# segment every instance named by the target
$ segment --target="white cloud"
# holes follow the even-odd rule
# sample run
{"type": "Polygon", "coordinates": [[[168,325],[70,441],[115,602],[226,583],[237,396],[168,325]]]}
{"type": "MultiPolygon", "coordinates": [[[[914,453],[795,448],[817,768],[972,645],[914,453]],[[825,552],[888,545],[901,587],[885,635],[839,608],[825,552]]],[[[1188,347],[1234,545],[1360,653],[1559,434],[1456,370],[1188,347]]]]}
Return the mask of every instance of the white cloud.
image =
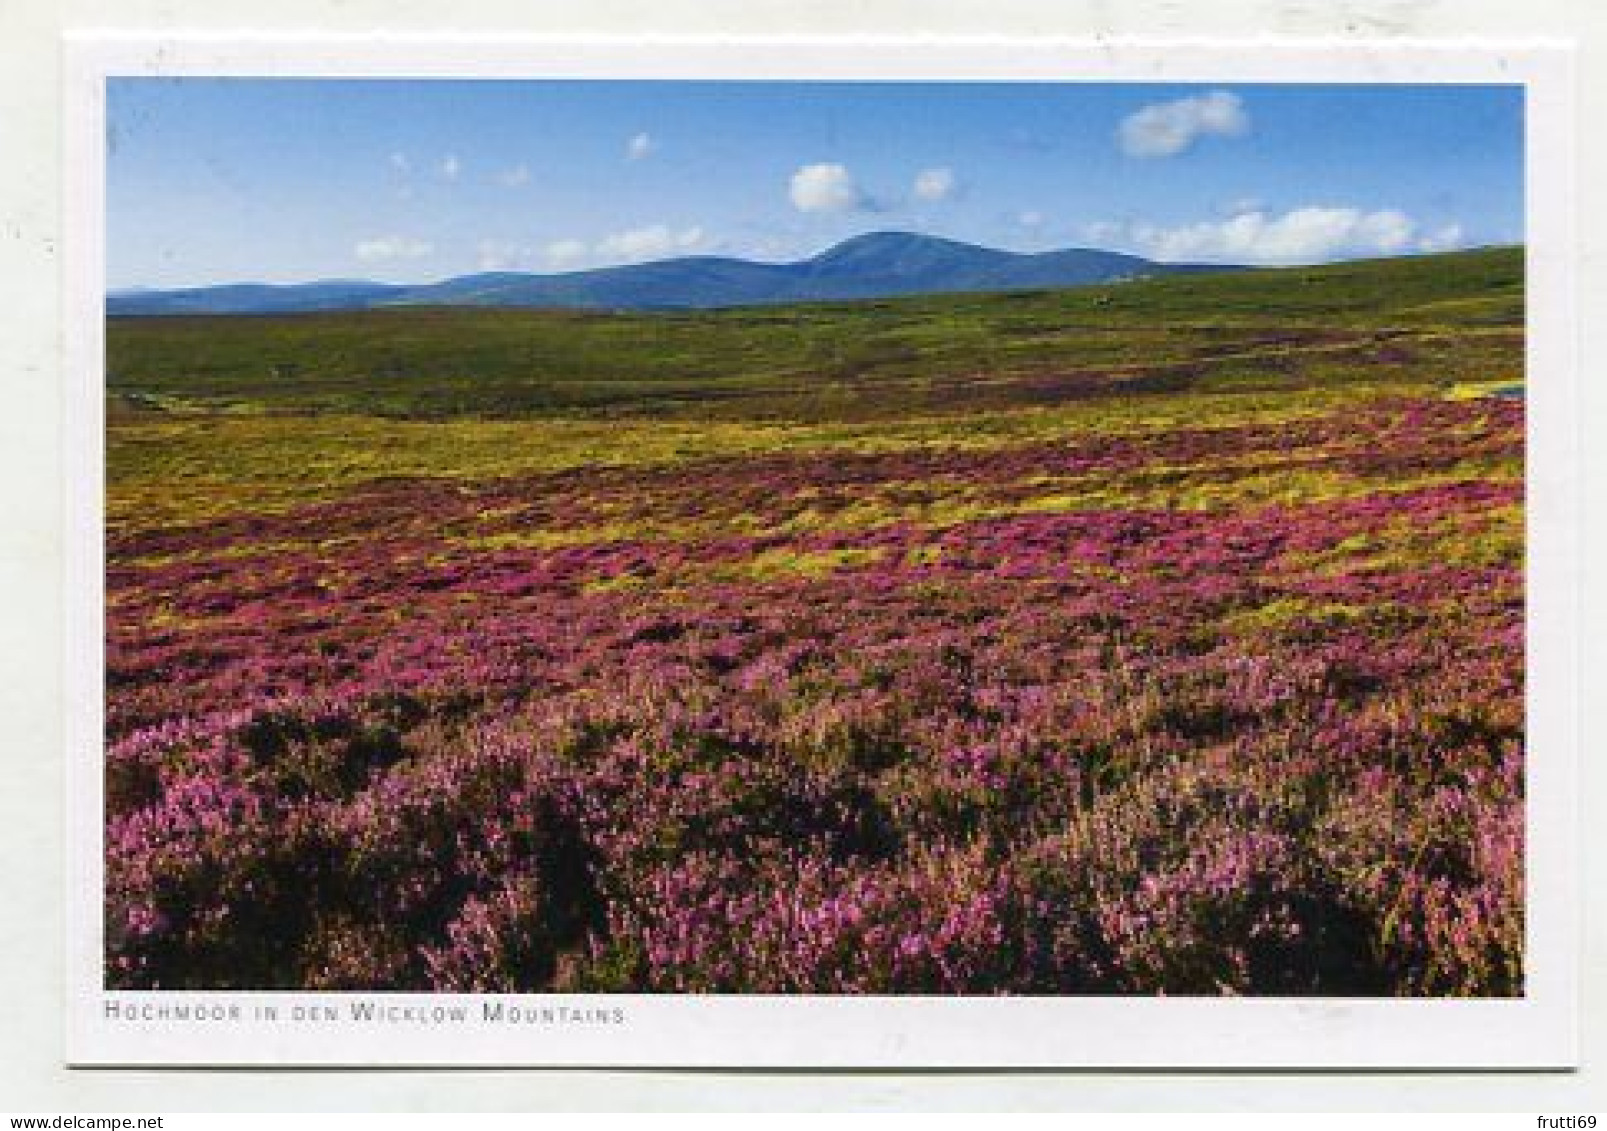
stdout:
{"type": "Polygon", "coordinates": [[[562,239],[548,244],[544,250],[545,258],[549,267],[558,270],[566,270],[580,266],[589,258],[590,248],[585,242],[574,239],[562,239]]]}
{"type": "Polygon", "coordinates": [[[479,269],[485,271],[496,271],[526,268],[533,258],[532,250],[528,246],[507,242],[491,240],[482,240],[477,247],[477,254],[479,269]]]}
{"type": "Polygon", "coordinates": [[[846,166],[834,163],[820,163],[801,166],[790,178],[789,195],[794,207],[803,212],[822,213],[851,211],[863,207],[866,200],[846,166]]]}
{"type": "Polygon", "coordinates": [[[389,155],[388,161],[391,167],[398,172],[405,173],[410,171],[411,165],[409,160],[405,153],[399,152],[394,152],[389,155]]]}
{"type": "Polygon", "coordinates": [[[1094,221],[1080,225],[1079,231],[1082,238],[1096,245],[1114,245],[1128,242],[1128,231],[1126,225],[1116,221],[1094,221]]]}
{"type": "Polygon", "coordinates": [[[959,186],[958,180],[952,169],[944,167],[924,169],[916,176],[913,188],[915,194],[919,199],[933,202],[947,200],[955,194],[959,186]]]}
{"type": "Polygon", "coordinates": [[[357,258],[365,262],[380,262],[398,259],[414,259],[429,255],[434,250],[432,243],[405,236],[391,235],[359,241],[353,250],[357,258]]]}
{"type": "Polygon", "coordinates": [[[1045,223],[1045,216],[1038,210],[1023,210],[1017,214],[1016,221],[1020,226],[1028,228],[1039,228],[1045,223]]]}
{"type": "Polygon", "coordinates": [[[639,262],[695,252],[707,244],[706,234],[701,227],[693,226],[677,229],[664,224],[655,224],[608,234],[593,242],[570,238],[548,243],[543,252],[547,265],[553,270],[566,270],[603,265],[639,262]]]}
{"type": "Polygon", "coordinates": [[[1396,209],[1365,211],[1356,208],[1307,206],[1276,215],[1263,211],[1244,212],[1221,221],[1204,221],[1172,227],[1144,224],[1117,227],[1127,242],[1153,258],[1165,261],[1214,261],[1259,264],[1315,262],[1344,256],[1398,253],[1410,247],[1417,226],[1412,219],[1396,209]]]}
{"type": "Polygon", "coordinates": [[[662,223],[612,234],[599,241],[594,250],[601,258],[625,261],[638,261],[687,252],[696,249],[704,240],[702,228],[694,226],[675,231],[662,223]]]}
{"type": "Polygon", "coordinates": [[[1418,249],[1425,252],[1438,252],[1452,250],[1465,246],[1466,242],[1465,232],[1460,224],[1453,222],[1425,235],[1417,241],[1418,249]]]}
{"type": "Polygon", "coordinates": [[[527,165],[521,164],[501,173],[498,177],[498,182],[505,187],[518,187],[528,184],[531,176],[527,165]]]}
{"type": "Polygon", "coordinates": [[[626,148],[626,156],[628,160],[633,161],[641,160],[651,155],[658,147],[654,139],[646,131],[633,136],[628,140],[626,148]]]}
{"type": "Polygon", "coordinates": [[[1239,96],[1223,91],[1214,91],[1206,94],[1145,106],[1124,119],[1118,128],[1118,139],[1123,153],[1136,158],[1158,158],[1172,156],[1187,150],[1202,136],[1236,137],[1248,132],[1250,121],[1239,96]]]}
{"type": "Polygon", "coordinates": [[[441,175],[449,181],[456,181],[461,171],[461,164],[457,156],[449,154],[444,158],[439,167],[441,175]]]}

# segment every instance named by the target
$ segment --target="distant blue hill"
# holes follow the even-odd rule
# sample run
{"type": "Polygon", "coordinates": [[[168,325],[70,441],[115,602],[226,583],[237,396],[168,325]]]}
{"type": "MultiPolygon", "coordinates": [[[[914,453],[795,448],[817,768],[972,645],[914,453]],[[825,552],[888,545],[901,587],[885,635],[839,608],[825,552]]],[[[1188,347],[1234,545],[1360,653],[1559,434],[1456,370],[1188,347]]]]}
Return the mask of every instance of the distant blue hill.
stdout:
{"type": "Polygon", "coordinates": [[[853,300],[926,293],[991,291],[1077,286],[1172,273],[1228,270],[1220,266],[1164,264],[1110,251],[1077,248],[1023,255],[912,233],[884,232],[854,237],[809,259],[780,265],[704,255],[558,274],[480,273],[417,286],[343,280],[290,285],[236,284],[185,289],[114,292],[107,299],[110,315],[262,314],[359,309],[400,305],[457,305],[602,309],[697,309],[796,302],[853,300]]]}

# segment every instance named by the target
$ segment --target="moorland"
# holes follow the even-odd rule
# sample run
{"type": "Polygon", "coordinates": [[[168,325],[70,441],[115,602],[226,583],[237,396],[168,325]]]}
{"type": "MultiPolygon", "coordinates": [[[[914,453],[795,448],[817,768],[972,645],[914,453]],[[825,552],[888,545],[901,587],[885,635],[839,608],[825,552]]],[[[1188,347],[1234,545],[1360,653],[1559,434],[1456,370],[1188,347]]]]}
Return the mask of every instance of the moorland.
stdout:
{"type": "Polygon", "coordinates": [[[1521,249],[1506,248],[1315,267],[1184,275],[1072,288],[661,312],[414,307],[303,314],[109,318],[106,333],[106,980],[111,987],[842,993],[1514,995],[1523,989],[1523,270],[1521,249]]]}

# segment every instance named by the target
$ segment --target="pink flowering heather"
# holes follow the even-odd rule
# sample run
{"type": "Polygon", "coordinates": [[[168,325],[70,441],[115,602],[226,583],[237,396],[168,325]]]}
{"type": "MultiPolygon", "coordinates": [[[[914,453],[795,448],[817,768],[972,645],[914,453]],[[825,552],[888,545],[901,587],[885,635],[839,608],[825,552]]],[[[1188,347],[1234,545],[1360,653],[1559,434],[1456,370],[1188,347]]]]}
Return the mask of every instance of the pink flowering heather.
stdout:
{"type": "Polygon", "coordinates": [[[1422,385],[1303,405],[1295,398],[1150,425],[1143,413],[1184,393],[1131,395],[1110,427],[1051,426],[1073,394],[1040,372],[1023,378],[1039,413],[940,417],[921,442],[728,444],[632,464],[628,429],[612,452],[548,469],[374,476],[264,505],[223,501],[211,515],[128,517],[109,528],[106,752],[107,982],[116,987],[775,993],[1512,995],[1523,992],[1522,402],[1447,398],[1422,385]]]}

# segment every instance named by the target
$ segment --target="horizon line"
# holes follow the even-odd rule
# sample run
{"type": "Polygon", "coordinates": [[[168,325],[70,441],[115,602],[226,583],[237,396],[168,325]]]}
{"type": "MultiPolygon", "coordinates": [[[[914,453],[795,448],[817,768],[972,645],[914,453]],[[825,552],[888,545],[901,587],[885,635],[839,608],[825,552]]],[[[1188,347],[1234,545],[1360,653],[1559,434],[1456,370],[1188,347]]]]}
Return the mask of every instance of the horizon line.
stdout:
{"type": "Polygon", "coordinates": [[[714,253],[676,255],[556,271],[533,269],[488,269],[407,282],[389,282],[361,276],[337,276],[276,282],[253,279],[239,279],[172,285],[136,284],[103,288],[105,298],[208,290],[232,287],[288,288],[345,285],[379,286],[400,289],[431,287],[462,280],[493,276],[528,278],[564,278],[666,263],[716,260],[768,267],[789,267],[807,264],[857,240],[890,236],[910,237],[1023,258],[1072,252],[1087,252],[1119,256],[1162,267],[1202,267],[1229,270],[1270,270],[1306,268],[1523,247],[1525,242],[1473,244],[1463,247],[1434,250],[1409,249],[1395,254],[1366,254],[1325,260],[1253,263],[1204,260],[1165,260],[1148,258],[1135,252],[1088,245],[1064,245],[1036,251],[1018,251],[905,229],[879,229],[843,238],[799,259],[769,260],[714,253]]]}

